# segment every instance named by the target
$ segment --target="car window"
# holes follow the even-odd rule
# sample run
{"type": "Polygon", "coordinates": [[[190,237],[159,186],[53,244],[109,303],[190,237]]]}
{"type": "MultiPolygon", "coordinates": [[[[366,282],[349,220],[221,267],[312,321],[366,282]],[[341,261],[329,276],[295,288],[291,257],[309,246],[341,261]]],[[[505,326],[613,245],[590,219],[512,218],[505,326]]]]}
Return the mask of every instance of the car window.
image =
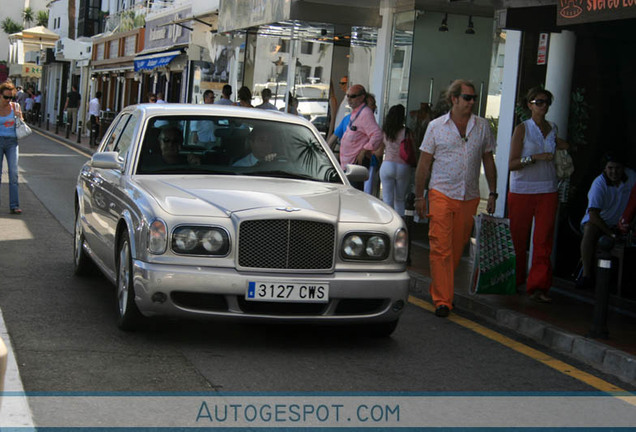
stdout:
{"type": "Polygon", "coordinates": [[[134,137],[134,133],[136,126],[138,122],[139,113],[133,113],[123,129],[120,133],[119,140],[115,144],[112,151],[117,151],[121,160],[126,160],[126,154],[132,143],[134,137]]]}
{"type": "Polygon", "coordinates": [[[115,151],[115,146],[120,137],[122,131],[126,125],[130,117],[130,114],[124,114],[120,116],[112,130],[112,131],[104,148],[104,151],[115,151]]]}
{"type": "Polygon", "coordinates": [[[342,183],[342,180],[323,143],[309,127],[277,121],[219,116],[163,116],[151,118],[148,122],[142,142],[141,156],[136,170],[136,174],[207,174],[257,176],[302,179],[324,182],[342,183]]]}

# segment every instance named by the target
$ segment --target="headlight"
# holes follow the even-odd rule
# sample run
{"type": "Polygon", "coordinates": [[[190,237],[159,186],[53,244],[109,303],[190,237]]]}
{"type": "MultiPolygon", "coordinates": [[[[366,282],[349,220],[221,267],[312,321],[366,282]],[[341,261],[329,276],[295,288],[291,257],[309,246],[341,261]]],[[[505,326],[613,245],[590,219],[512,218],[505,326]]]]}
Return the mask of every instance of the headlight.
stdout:
{"type": "Polygon", "coordinates": [[[394,240],[394,257],[397,262],[406,262],[408,255],[408,232],[404,229],[400,229],[396,234],[394,240]]]}
{"type": "Polygon", "coordinates": [[[148,248],[151,253],[156,254],[162,254],[166,251],[167,243],[167,231],[166,226],[164,222],[159,220],[155,220],[150,224],[148,232],[148,248]]]}
{"type": "Polygon", "coordinates": [[[344,237],[342,248],[342,255],[344,259],[367,260],[381,260],[386,259],[389,253],[389,243],[388,238],[385,234],[365,233],[351,233],[344,237]]]}
{"type": "Polygon", "coordinates": [[[218,255],[222,256],[227,255],[229,248],[229,237],[226,231],[221,228],[213,227],[185,226],[174,229],[172,236],[172,250],[176,253],[180,254],[199,255],[218,255]]]}

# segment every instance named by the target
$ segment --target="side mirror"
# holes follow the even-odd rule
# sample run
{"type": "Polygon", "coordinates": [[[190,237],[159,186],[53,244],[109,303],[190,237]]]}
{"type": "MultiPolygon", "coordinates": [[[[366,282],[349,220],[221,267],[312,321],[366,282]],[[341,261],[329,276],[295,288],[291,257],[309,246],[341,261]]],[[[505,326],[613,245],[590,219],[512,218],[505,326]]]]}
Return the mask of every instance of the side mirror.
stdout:
{"type": "Polygon", "coordinates": [[[99,152],[92,155],[91,161],[91,166],[95,168],[108,169],[122,169],[122,164],[119,160],[119,154],[116,152],[99,152]]]}
{"type": "Polygon", "coordinates": [[[345,171],[345,175],[350,182],[362,182],[366,181],[369,177],[369,172],[367,168],[363,166],[359,165],[351,164],[347,164],[345,171]]]}

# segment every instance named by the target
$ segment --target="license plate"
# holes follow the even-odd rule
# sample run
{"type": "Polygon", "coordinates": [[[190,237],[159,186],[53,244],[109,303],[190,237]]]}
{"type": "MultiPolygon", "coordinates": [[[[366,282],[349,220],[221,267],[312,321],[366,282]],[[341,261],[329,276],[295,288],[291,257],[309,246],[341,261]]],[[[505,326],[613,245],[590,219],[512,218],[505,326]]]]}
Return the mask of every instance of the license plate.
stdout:
{"type": "Polygon", "coordinates": [[[245,299],[253,301],[295,302],[303,302],[324,303],[328,302],[329,283],[287,283],[267,282],[249,281],[245,299]]]}

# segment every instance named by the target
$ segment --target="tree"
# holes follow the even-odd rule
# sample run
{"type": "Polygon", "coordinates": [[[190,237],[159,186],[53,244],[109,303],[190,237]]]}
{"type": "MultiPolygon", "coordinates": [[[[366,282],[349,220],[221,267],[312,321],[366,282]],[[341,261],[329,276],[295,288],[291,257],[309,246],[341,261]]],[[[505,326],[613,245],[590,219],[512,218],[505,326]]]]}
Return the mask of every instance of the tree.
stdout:
{"type": "Polygon", "coordinates": [[[35,13],[31,7],[28,7],[24,9],[22,13],[23,21],[26,26],[31,27],[31,25],[35,19],[35,13]]]}
{"type": "Polygon", "coordinates": [[[3,31],[8,34],[18,33],[24,29],[24,27],[18,23],[12,20],[11,18],[7,17],[2,21],[1,26],[3,31]]]}
{"type": "Polygon", "coordinates": [[[36,20],[35,20],[37,25],[40,26],[48,27],[49,15],[49,11],[47,10],[41,10],[39,11],[38,11],[36,16],[36,20]]]}

